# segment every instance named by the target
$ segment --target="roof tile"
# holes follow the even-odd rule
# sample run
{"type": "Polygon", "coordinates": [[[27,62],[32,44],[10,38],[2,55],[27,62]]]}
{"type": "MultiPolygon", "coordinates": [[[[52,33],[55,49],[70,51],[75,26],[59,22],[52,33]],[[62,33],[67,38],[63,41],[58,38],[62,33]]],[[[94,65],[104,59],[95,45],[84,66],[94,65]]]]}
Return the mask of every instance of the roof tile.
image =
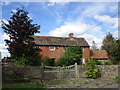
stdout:
{"type": "Polygon", "coordinates": [[[51,45],[64,46],[74,45],[81,46],[85,46],[89,47],[89,45],[85,39],[83,38],[78,38],[72,37],[74,38],[66,37],[59,37],[45,36],[32,36],[34,39],[36,44],[39,45],[51,45]]]}

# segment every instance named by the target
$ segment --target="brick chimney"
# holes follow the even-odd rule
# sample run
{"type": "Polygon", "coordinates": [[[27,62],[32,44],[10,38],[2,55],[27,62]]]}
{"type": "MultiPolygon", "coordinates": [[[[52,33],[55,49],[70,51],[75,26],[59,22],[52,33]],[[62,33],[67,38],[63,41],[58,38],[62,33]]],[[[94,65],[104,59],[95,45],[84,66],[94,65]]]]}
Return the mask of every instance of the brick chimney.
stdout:
{"type": "Polygon", "coordinates": [[[72,38],[73,38],[74,34],[73,33],[69,33],[69,37],[72,38]]]}

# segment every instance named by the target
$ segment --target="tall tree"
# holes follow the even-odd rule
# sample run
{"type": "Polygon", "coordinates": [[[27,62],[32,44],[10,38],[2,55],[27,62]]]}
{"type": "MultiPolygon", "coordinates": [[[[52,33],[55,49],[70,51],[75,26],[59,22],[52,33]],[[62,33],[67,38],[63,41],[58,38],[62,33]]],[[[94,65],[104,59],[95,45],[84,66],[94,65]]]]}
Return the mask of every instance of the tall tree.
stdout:
{"type": "MultiPolygon", "coordinates": [[[[28,12],[23,9],[25,8],[21,9],[19,9],[19,8],[15,10],[18,12],[11,12],[12,17],[11,15],[10,20],[8,20],[8,24],[3,21],[2,22],[2,27],[4,31],[5,32],[9,35],[10,39],[9,40],[5,40],[7,45],[8,45],[8,50],[13,58],[17,59],[18,60],[22,57],[27,58],[36,56],[36,49],[33,47],[35,47],[35,43],[33,41],[35,40],[30,36],[34,35],[34,34],[39,32],[40,26],[41,25],[33,24],[32,23],[33,20],[30,19],[28,12]]],[[[30,63],[32,62],[28,61],[25,62],[28,64],[28,62],[30,63]]]]}
{"type": "Polygon", "coordinates": [[[120,40],[116,40],[113,44],[112,43],[109,49],[109,54],[111,57],[110,58],[113,63],[116,64],[120,63],[120,40]]]}
{"type": "Polygon", "coordinates": [[[98,48],[97,47],[97,43],[96,45],[95,41],[92,41],[91,51],[92,50],[97,50],[98,48]]]}
{"type": "Polygon", "coordinates": [[[111,33],[108,33],[108,35],[106,35],[102,43],[102,45],[101,49],[103,49],[109,52],[109,49],[111,45],[115,42],[115,39],[111,33]]]}
{"type": "Polygon", "coordinates": [[[101,48],[107,51],[110,57],[110,59],[114,64],[118,64],[116,63],[120,62],[120,52],[119,51],[120,47],[119,49],[120,44],[120,40],[116,40],[110,32],[108,35],[107,34],[103,41],[102,43],[103,43],[102,47],[101,48]]]}

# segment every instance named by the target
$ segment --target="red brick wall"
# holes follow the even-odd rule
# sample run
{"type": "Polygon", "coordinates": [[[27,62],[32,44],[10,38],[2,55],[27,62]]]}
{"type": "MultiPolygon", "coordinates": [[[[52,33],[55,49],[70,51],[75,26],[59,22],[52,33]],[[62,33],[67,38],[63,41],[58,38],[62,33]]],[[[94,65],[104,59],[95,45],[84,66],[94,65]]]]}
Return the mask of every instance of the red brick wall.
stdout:
{"type": "Polygon", "coordinates": [[[85,47],[84,50],[82,57],[82,58],[86,60],[85,61],[87,64],[87,59],[90,59],[90,48],[89,47],[85,47]]]}
{"type": "Polygon", "coordinates": [[[38,54],[42,55],[42,58],[46,56],[49,56],[47,57],[58,59],[63,53],[63,47],[58,46],[54,48],[56,49],[53,51],[52,52],[49,48],[49,46],[40,46],[40,48],[42,51],[38,54]]]}
{"type": "MultiPolygon", "coordinates": [[[[52,52],[49,48],[49,46],[40,46],[40,48],[42,51],[38,54],[42,55],[42,58],[46,56],[50,57],[51,58],[55,58],[56,61],[63,53],[63,47],[59,46],[55,47],[55,50],[53,51],[52,52]]],[[[90,56],[90,51],[89,47],[85,47],[83,51],[83,53],[82,58],[86,60],[86,62],[88,58],[89,60],[90,56]]]]}

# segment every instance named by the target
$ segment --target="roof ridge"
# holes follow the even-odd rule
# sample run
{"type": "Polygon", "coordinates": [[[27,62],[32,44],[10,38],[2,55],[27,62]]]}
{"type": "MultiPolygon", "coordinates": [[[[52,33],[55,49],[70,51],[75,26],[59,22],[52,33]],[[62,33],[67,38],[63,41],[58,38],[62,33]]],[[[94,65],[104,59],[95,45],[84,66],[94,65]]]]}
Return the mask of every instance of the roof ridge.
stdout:
{"type": "MultiPolygon", "coordinates": [[[[50,36],[39,36],[35,35],[33,36],[40,37],[48,37],[59,38],[71,38],[69,37],[62,37],[50,36]]],[[[72,37],[78,39],[82,38],[84,37],[72,37]]]]}
{"type": "Polygon", "coordinates": [[[85,39],[83,38],[81,38],[73,37],[73,39],[69,37],[61,37],[47,36],[40,36],[34,35],[33,37],[35,38],[37,46],[38,45],[63,45],[67,46],[68,45],[72,45],[85,46],[89,46],[89,45],[85,39]]]}

